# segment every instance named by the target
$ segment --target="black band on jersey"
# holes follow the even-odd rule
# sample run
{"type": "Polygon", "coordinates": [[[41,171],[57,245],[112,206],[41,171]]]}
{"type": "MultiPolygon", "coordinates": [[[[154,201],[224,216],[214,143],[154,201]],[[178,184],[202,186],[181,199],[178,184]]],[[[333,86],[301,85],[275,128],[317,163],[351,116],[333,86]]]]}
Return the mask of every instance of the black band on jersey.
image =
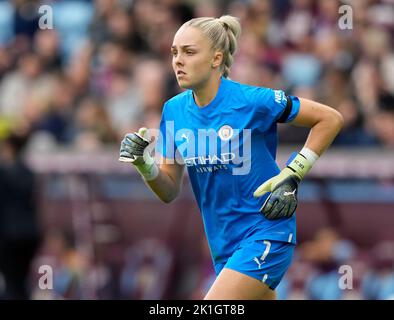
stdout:
{"type": "Polygon", "coordinates": [[[277,122],[279,123],[283,123],[287,121],[289,115],[290,115],[292,108],[292,101],[290,97],[286,95],[287,101],[287,103],[285,109],[282,114],[280,118],[279,118],[277,122]]]}

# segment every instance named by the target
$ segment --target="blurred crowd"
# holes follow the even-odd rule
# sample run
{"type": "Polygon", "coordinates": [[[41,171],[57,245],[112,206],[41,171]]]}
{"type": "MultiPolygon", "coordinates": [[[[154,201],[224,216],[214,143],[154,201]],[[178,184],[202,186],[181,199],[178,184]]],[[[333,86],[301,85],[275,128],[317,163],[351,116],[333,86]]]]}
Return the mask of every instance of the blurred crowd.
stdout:
{"type": "MultiPolygon", "coordinates": [[[[33,282],[32,299],[141,299],[145,300],[158,299],[203,299],[216,277],[213,268],[208,246],[204,236],[201,237],[201,247],[192,254],[197,257],[194,263],[184,264],[179,269],[178,252],[161,240],[145,237],[127,247],[120,256],[123,263],[117,268],[108,260],[103,264],[91,264],[71,243],[68,235],[57,232],[48,234],[40,255],[34,262],[33,270],[44,263],[54,266],[54,290],[41,290],[33,284],[37,282],[37,275],[32,276],[31,284],[33,282]]],[[[317,230],[313,238],[298,245],[291,267],[277,288],[277,297],[281,300],[360,300],[394,300],[394,242],[382,241],[367,250],[361,248],[332,228],[322,228],[317,230]]]]}
{"type": "MultiPolygon", "coordinates": [[[[363,0],[351,1],[323,0],[240,0],[226,1],[160,0],[86,0],[52,1],[2,0],[0,4],[0,138],[15,130],[29,135],[35,151],[43,148],[68,147],[85,150],[93,150],[118,143],[124,134],[143,125],[153,128],[158,126],[164,101],[180,92],[171,68],[170,46],[175,33],[182,23],[194,17],[230,14],[239,17],[243,31],[230,77],[234,80],[254,85],[283,89],[292,94],[322,102],[339,110],[345,118],[345,126],[335,142],[336,145],[394,147],[394,55],[393,50],[394,8],[391,0],[363,0]],[[349,29],[341,30],[338,21],[343,14],[339,13],[339,6],[349,4],[352,10],[347,20],[349,29]],[[39,29],[40,19],[53,24],[53,29],[39,29]],[[53,12],[39,10],[39,5],[48,4],[53,12]],[[44,14],[52,14],[52,19],[45,19],[44,14]]],[[[284,143],[303,143],[307,133],[290,126],[280,126],[280,140],[284,143]]]]}
{"type": "Polygon", "coordinates": [[[394,243],[390,241],[380,241],[367,250],[363,249],[334,229],[329,227],[317,229],[313,238],[300,244],[297,248],[293,262],[288,272],[278,288],[278,299],[334,300],[356,299],[373,300],[394,300],[394,243]]]}

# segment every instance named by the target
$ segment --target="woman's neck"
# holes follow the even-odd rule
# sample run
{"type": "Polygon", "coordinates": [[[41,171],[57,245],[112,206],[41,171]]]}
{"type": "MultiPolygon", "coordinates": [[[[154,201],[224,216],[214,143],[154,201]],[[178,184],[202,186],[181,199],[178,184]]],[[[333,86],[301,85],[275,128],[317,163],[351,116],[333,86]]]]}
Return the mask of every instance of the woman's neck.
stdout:
{"type": "Polygon", "coordinates": [[[221,77],[217,78],[218,77],[211,77],[203,86],[196,88],[193,89],[194,98],[196,103],[199,107],[202,107],[207,105],[214,99],[217,94],[220,85],[221,79],[221,77]]]}

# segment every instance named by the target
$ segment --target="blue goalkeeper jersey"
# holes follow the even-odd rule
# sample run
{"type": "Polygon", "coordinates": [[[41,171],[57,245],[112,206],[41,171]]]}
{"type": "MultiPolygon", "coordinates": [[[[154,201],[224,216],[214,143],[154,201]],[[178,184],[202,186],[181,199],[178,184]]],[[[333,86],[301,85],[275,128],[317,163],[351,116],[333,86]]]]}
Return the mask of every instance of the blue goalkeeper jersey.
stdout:
{"type": "Polygon", "coordinates": [[[187,168],[193,191],[202,215],[205,230],[214,263],[225,263],[243,241],[251,241],[259,239],[275,240],[296,243],[296,228],[295,215],[288,219],[268,220],[259,211],[268,195],[258,198],[253,197],[253,193],[258,186],[281,171],[275,162],[277,145],[277,122],[288,122],[294,119],[299,111],[300,103],[297,97],[286,95],[283,91],[241,84],[222,77],[218,91],[214,99],[207,106],[199,107],[195,102],[193,93],[190,89],[167,101],[164,105],[160,127],[157,149],[167,160],[182,162],[187,168]]]}

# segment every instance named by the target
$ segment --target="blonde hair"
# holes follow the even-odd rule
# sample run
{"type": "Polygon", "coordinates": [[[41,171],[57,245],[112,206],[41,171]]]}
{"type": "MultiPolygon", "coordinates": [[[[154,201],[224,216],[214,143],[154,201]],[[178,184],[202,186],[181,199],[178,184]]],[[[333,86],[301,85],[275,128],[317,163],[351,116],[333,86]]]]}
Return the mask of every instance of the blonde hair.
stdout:
{"type": "Polygon", "coordinates": [[[212,49],[217,50],[223,53],[223,61],[221,67],[223,74],[223,76],[227,78],[230,72],[230,68],[233,63],[233,56],[237,48],[237,39],[239,38],[241,31],[241,26],[237,18],[229,15],[224,15],[219,18],[205,17],[195,18],[190,20],[182,25],[186,27],[194,27],[200,29],[204,35],[211,41],[212,49]]]}

